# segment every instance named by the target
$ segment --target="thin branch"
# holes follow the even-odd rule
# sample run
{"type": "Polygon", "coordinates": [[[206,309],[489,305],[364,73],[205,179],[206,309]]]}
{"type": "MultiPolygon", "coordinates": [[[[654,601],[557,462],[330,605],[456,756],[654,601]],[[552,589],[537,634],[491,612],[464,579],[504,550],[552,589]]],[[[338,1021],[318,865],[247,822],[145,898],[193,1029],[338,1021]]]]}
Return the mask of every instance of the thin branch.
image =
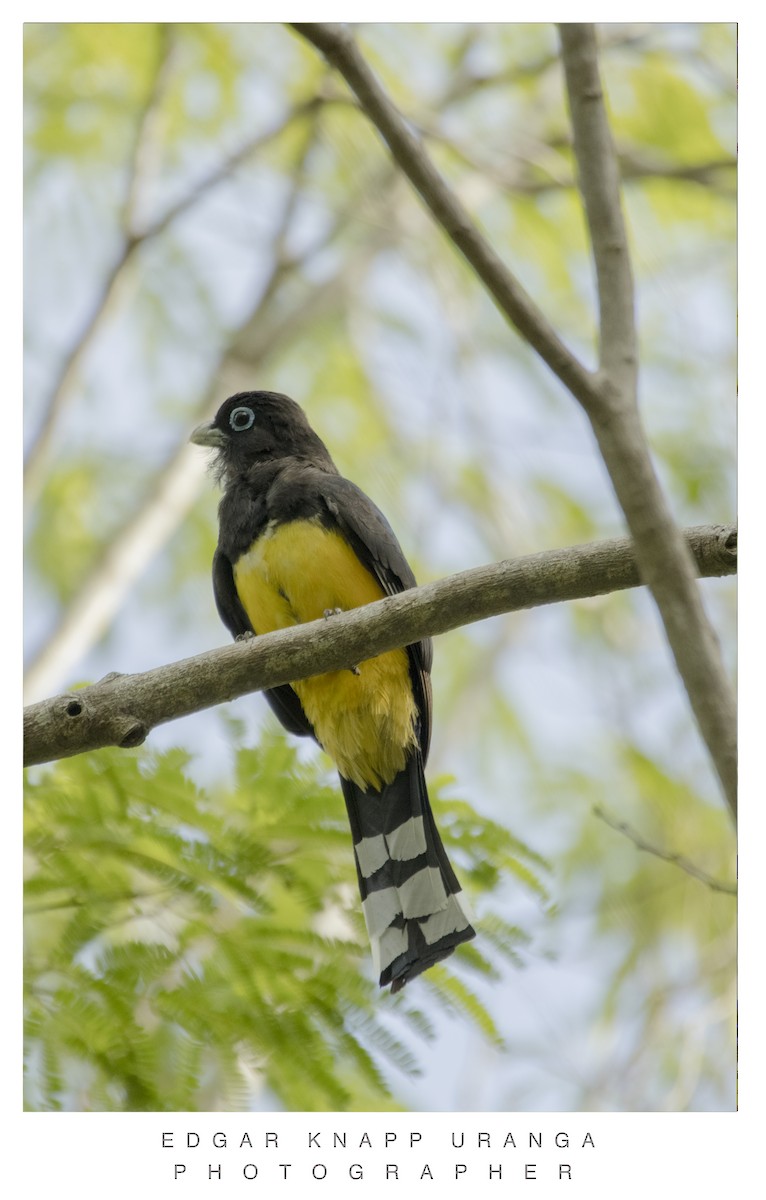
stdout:
{"type": "MultiPolygon", "coordinates": [[[[118,299],[119,291],[140,248],[154,239],[258,150],[280,136],[292,122],[314,111],[322,102],[321,98],[313,98],[304,104],[299,105],[267,131],[246,141],[237,151],[227,157],[154,221],[140,230],[125,230],[122,244],[69,351],[63,361],[44,404],[39,430],[28,453],[24,469],[24,497],[26,506],[35,500],[44,481],[45,470],[57,424],[76,388],[81,367],[86,355],[118,299]]],[[[140,161],[140,155],[134,152],[133,161],[136,167],[140,161]]],[[[129,179],[128,196],[132,192],[133,184],[129,179]]]]}
{"type": "MultiPolygon", "coordinates": [[[[62,613],[55,628],[36,653],[25,672],[24,695],[26,700],[38,697],[65,681],[66,674],[103,635],[128,590],[183,519],[198,495],[204,478],[204,469],[190,447],[182,444],[177,447],[155,476],[135,509],[116,532],[62,613]]],[[[209,403],[206,395],[205,411],[199,415],[206,416],[209,403]]]]}
{"type": "MultiPolygon", "coordinates": [[[[420,121],[417,129],[427,142],[441,144],[466,167],[516,196],[536,196],[577,189],[577,180],[562,157],[557,164],[563,168],[557,174],[547,165],[531,156],[513,155],[513,165],[491,161],[477,152],[475,146],[462,144],[430,122],[420,121]]],[[[655,180],[692,183],[716,191],[723,197],[734,197],[734,187],[722,187],[722,179],[736,171],[736,158],[715,158],[693,163],[670,162],[626,149],[617,148],[618,162],[623,183],[639,183],[655,180]]],[[[550,151],[549,143],[544,150],[550,151]]]]}
{"type": "Polygon", "coordinates": [[[601,316],[601,369],[596,373],[588,371],[562,342],[550,324],[478,230],[368,66],[347,29],[336,24],[296,24],[292,27],[314,46],[340,71],[395,158],[434,216],[486,286],[501,310],[578,400],[590,418],[600,450],[634,541],[642,576],[651,589],[692,708],[733,816],[736,820],[736,704],[714,631],[702,607],[692,562],[657,479],[636,403],[636,354],[631,273],[620,201],[618,172],[603,101],[593,26],[565,25],[561,29],[576,153],[597,270],[601,316]]]}
{"type": "Polygon", "coordinates": [[[278,138],[294,122],[313,117],[326,101],[319,95],[297,105],[284,117],[263,133],[246,140],[240,147],[204,176],[162,214],[136,235],[138,241],[143,242],[156,237],[207,194],[227,178],[256,152],[278,138]]]}
{"type": "Polygon", "coordinates": [[[501,311],[519,331],[560,379],[579,397],[591,399],[595,379],[564,343],[520,283],[504,264],[430,160],[421,142],[392,103],[362,57],[350,33],[343,26],[332,24],[292,24],[295,30],[320,50],[329,62],[339,70],[356,95],[360,104],[387,144],[394,159],[417,190],[435,218],[474,269],[494,297],[501,311]]]}
{"type": "Polygon", "coordinates": [[[119,284],[123,279],[126,268],[136,249],[134,241],[127,240],[123,244],[104,281],[69,351],[64,359],[43,407],[41,422],[24,464],[24,502],[27,507],[36,499],[44,481],[46,467],[57,424],[74,391],[81,362],[115,302],[119,284]]]}
{"type": "Polygon", "coordinates": [[[677,182],[690,182],[718,190],[727,195],[734,195],[734,179],[730,188],[719,187],[722,175],[729,178],[731,172],[736,172],[737,160],[733,157],[724,157],[705,160],[695,163],[667,162],[630,149],[619,150],[619,162],[623,179],[636,180],[646,180],[659,179],[677,182]]]}
{"type": "MultiPolygon", "coordinates": [[[[478,91],[493,88],[511,89],[526,80],[539,78],[552,68],[558,66],[560,60],[557,52],[553,50],[542,54],[538,58],[525,63],[519,63],[510,69],[506,67],[499,71],[483,75],[470,74],[463,72],[457,75],[447,97],[450,104],[472,97],[478,91]]],[[[634,31],[628,26],[622,25],[606,34],[603,48],[609,51],[642,47],[648,40],[646,29],[639,26],[634,31]]]]}
{"type": "Polygon", "coordinates": [[[615,831],[626,836],[637,848],[673,865],[704,884],[711,890],[737,896],[737,885],[717,879],[700,868],[680,853],[667,851],[647,841],[625,822],[612,817],[597,804],[593,809],[593,814],[615,831]]]}
{"type": "MultiPolygon", "coordinates": [[[[249,693],[317,674],[346,669],[386,651],[495,615],[547,604],[593,596],[641,585],[631,540],[624,538],[537,554],[480,567],[333,617],[265,635],[136,675],[110,675],[95,685],[25,708],[25,764],[31,765],[111,745],[130,747],[140,744],[155,726],[249,693]]],[[[702,526],[685,532],[702,575],[721,576],[736,572],[736,530],[729,526],[702,526]]]]}
{"type": "Polygon", "coordinates": [[[24,497],[27,504],[35,499],[43,483],[44,471],[58,420],[72,392],[81,360],[96,332],[113,306],[120,281],[140,241],[133,232],[132,225],[139,192],[145,176],[146,158],[146,141],[154,135],[155,117],[166,87],[175,45],[168,26],[161,26],[159,32],[159,51],[152,81],[139,112],[127,169],[127,175],[121,218],[122,244],[75,341],[61,366],[58,376],[43,408],[43,414],[37,435],[28,453],[24,468],[24,497]]]}
{"type": "Polygon", "coordinates": [[[165,24],[158,26],[159,47],[158,64],[142,111],[139,113],[122,212],[122,227],[129,239],[134,236],[137,214],[147,182],[156,168],[157,153],[161,140],[162,104],[174,64],[177,44],[173,27],[165,24]]]}

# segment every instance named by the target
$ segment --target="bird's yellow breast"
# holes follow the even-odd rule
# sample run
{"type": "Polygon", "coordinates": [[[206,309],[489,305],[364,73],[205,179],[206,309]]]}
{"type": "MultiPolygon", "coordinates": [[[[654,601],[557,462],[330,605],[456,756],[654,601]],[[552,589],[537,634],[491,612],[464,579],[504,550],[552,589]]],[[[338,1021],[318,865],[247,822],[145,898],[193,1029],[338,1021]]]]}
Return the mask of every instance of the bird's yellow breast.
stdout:
{"type": "MultiPolygon", "coordinates": [[[[317,520],[299,520],[267,528],[233,567],[236,590],[255,632],[260,634],[321,618],[328,610],[354,608],[382,598],[385,594],[374,576],[362,565],[352,548],[338,532],[326,528],[317,520]]],[[[402,768],[415,741],[414,722],[415,712],[406,651],[398,649],[358,664],[358,675],[349,669],[301,680],[292,684],[323,748],[331,755],[341,773],[361,786],[378,788],[391,781],[402,768]]]]}

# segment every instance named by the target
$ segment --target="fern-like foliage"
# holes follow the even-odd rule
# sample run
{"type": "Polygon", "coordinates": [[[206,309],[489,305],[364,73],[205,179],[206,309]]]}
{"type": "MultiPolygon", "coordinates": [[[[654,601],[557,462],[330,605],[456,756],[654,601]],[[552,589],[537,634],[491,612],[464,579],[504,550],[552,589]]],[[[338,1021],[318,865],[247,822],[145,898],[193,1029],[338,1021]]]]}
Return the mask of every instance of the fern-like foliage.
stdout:
{"type": "Polygon", "coordinates": [[[494,979],[500,955],[517,963],[526,937],[491,911],[492,892],[510,876],[542,898],[545,862],[498,824],[481,817],[465,802],[434,799],[440,827],[478,909],[480,938],[422,977],[426,988],[413,986],[394,998],[380,992],[373,978],[367,938],[358,899],[349,831],[339,790],[327,784],[317,763],[303,764],[291,744],[278,736],[237,754],[235,786],[203,792],[188,778],[186,753],[104,752],[63,761],[28,780],[26,807],[26,1105],[32,1109],[142,1110],[245,1110],[260,1102],[295,1110],[395,1110],[392,1078],[419,1070],[411,1045],[434,1035],[428,1017],[418,1008],[428,996],[499,1043],[491,1017],[465,981],[471,972],[494,979]]]}

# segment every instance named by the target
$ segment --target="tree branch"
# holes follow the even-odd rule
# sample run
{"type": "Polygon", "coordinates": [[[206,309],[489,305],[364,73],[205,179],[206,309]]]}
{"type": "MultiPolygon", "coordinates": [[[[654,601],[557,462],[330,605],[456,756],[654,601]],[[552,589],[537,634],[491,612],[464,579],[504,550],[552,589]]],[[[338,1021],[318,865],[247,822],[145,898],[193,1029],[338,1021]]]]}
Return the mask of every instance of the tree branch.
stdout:
{"type": "Polygon", "coordinates": [[[365,62],[348,30],[337,24],[293,24],[293,28],[316,47],[341,72],[398,163],[432,213],[493,296],[499,308],[574,395],[588,414],[603,458],[634,541],[641,574],[654,595],[676,663],[732,813],[736,820],[736,708],[733,691],[723,666],[716,635],[702,607],[693,564],[655,474],[636,399],[636,348],[631,271],[621,207],[616,157],[607,121],[599,76],[594,28],[589,25],[563,25],[561,37],[580,179],[597,270],[601,320],[599,372],[590,372],[577,360],[471,220],[365,62]]]}
{"type": "Polygon", "coordinates": [[[571,112],[575,155],[578,167],[579,185],[585,206],[597,276],[599,305],[600,365],[602,372],[611,376],[612,385],[622,392],[635,395],[637,360],[633,281],[620,196],[620,182],[616,152],[608,124],[598,66],[595,32],[592,26],[563,23],[560,27],[563,61],[571,112]]]}
{"type": "MultiPolygon", "coordinates": [[[[160,235],[176,220],[226,178],[256,151],[279,137],[293,121],[313,112],[323,102],[316,97],[306,103],[297,106],[284,118],[265,132],[250,139],[194,185],[161,215],[142,229],[124,228],[122,243],[84,322],[62,363],[45,402],[38,432],[28,453],[24,468],[24,497],[26,506],[33,502],[43,484],[45,470],[56,427],[76,388],[81,367],[86,355],[116,302],[128,271],[140,248],[160,235]]],[[[124,215],[135,220],[132,172],[127,187],[124,215]]],[[[135,149],[132,158],[132,171],[138,170],[142,160],[140,149],[135,149]]],[[[144,114],[139,129],[144,130],[151,127],[144,114]]],[[[152,104],[157,99],[152,91],[152,104]]]]}
{"type": "Polygon", "coordinates": [[[635,543],[641,573],[653,594],[696,720],[715,766],[734,820],[737,812],[737,755],[736,702],[731,684],[724,668],[717,637],[703,607],[693,560],[675,522],[655,472],[637,404],[637,357],[633,305],[633,287],[626,232],[622,215],[616,155],[608,126],[599,73],[594,26],[570,24],[559,27],[574,134],[574,148],[596,266],[600,313],[600,360],[598,401],[588,410],[597,442],[635,543]]]}
{"type": "MultiPolygon", "coordinates": [[[[519,63],[509,69],[505,66],[496,72],[480,75],[465,72],[458,76],[450,89],[448,97],[449,103],[457,102],[474,95],[477,91],[492,88],[513,88],[526,80],[538,78],[560,63],[558,52],[543,52],[537,59],[523,63],[519,63]]],[[[644,47],[650,40],[647,34],[647,27],[638,25],[633,28],[625,23],[605,33],[603,40],[604,50],[612,51],[644,47]]]]}
{"type": "Polygon", "coordinates": [[[160,27],[157,61],[149,88],[139,112],[128,162],[125,192],[121,209],[121,223],[122,244],[84,323],[62,364],[57,378],[44,405],[41,423],[24,465],[24,495],[26,505],[35,499],[43,483],[44,471],[57,422],[70,397],[81,361],[96,332],[113,306],[125,269],[133,256],[140,241],[133,232],[133,221],[139,193],[145,174],[147,155],[147,140],[152,137],[158,109],[166,87],[173,56],[174,40],[167,25],[160,27]]]}
{"type": "Polygon", "coordinates": [[[736,884],[718,880],[697,866],[687,858],[679,853],[665,850],[647,841],[625,822],[613,818],[598,805],[593,808],[594,815],[614,830],[626,836],[637,848],[673,865],[704,884],[712,890],[736,896],[737,892],[736,884]]]}
{"type": "MultiPolygon", "coordinates": [[[[383,652],[479,620],[520,609],[603,594],[640,585],[641,580],[630,539],[617,539],[548,552],[480,567],[333,617],[237,643],[137,675],[110,675],[95,685],[29,706],[24,713],[26,766],[111,745],[130,747],[142,743],[153,727],[248,693],[309,676],[344,669],[383,652]]],[[[687,530],[685,536],[702,575],[721,576],[736,572],[736,529],[724,526],[703,526],[687,530]]]]}
{"type": "Polygon", "coordinates": [[[419,139],[390,100],[362,57],[350,33],[338,24],[293,24],[292,28],[319,49],[330,63],[340,71],[357,97],[362,108],[381,134],[394,159],[419,193],[435,218],[474,269],[495,299],[500,309],[561,380],[578,396],[590,397],[594,385],[591,374],[562,341],[544,315],[477,228],[468,213],[432,163],[419,139]]]}
{"type": "MultiPolygon", "coordinates": [[[[461,144],[434,124],[420,120],[417,130],[426,142],[441,144],[469,169],[516,196],[540,196],[548,193],[575,190],[579,185],[567,162],[560,162],[561,170],[556,171],[532,157],[514,156],[513,166],[483,157],[474,145],[461,144]]],[[[623,148],[617,148],[617,158],[623,183],[659,180],[690,183],[716,191],[723,197],[735,197],[734,185],[722,187],[722,180],[736,172],[737,162],[735,157],[706,159],[695,163],[676,163],[623,148]]],[[[352,99],[346,99],[347,105],[359,108],[352,99]]],[[[549,142],[545,147],[549,152],[551,147],[549,142]]]]}
{"type": "Polygon", "coordinates": [[[158,30],[159,45],[158,64],[142,110],[137,122],[132,155],[128,170],[127,185],[122,210],[122,227],[129,240],[135,235],[136,219],[141,201],[141,195],[157,164],[157,152],[161,140],[162,114],[162,103],[174,65],[177,47],[175,31],[171,25],[161,24],[158,30]]]}

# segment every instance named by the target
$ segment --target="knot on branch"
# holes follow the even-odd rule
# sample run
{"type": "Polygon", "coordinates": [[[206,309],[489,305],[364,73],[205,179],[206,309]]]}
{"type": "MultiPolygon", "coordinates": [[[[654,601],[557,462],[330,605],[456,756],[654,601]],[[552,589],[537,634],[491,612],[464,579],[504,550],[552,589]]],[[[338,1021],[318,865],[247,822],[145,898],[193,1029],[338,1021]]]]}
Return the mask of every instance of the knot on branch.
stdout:
{"type": "Polygon", "coordinates": [[[55,708],[63,719],[62,735],[68,738],[85,739],[86,743],[95,734],[98,745],[106,730],[107,742],[126,749],[135,747],[145,742],[151,727],[132,712],[119,709],[110,712],[108,706],[105,710],[99,691],[100,686],[125,678],[120,672],[111,672],[96,684],[79,692],[63,694],[55,703],[55,708]]]}
{"type": "Polygon", "coordinates": [[[117,744],[122,748],[133,748],[143,743],[148,735],[149,730],[144,723],[126,714],[120,714],[116,724],[121,725],[125,721],[125,726],[123,732],[117,731],[117,744]]]}
{"type": "Polygon", "coordinates": [[[732,574],[736,572],[738,563],[738,530],[736,526],[726,525],[711,526],[712,537],[709,546],[709,553],[712,564],[724,574],[732,574]]]}

